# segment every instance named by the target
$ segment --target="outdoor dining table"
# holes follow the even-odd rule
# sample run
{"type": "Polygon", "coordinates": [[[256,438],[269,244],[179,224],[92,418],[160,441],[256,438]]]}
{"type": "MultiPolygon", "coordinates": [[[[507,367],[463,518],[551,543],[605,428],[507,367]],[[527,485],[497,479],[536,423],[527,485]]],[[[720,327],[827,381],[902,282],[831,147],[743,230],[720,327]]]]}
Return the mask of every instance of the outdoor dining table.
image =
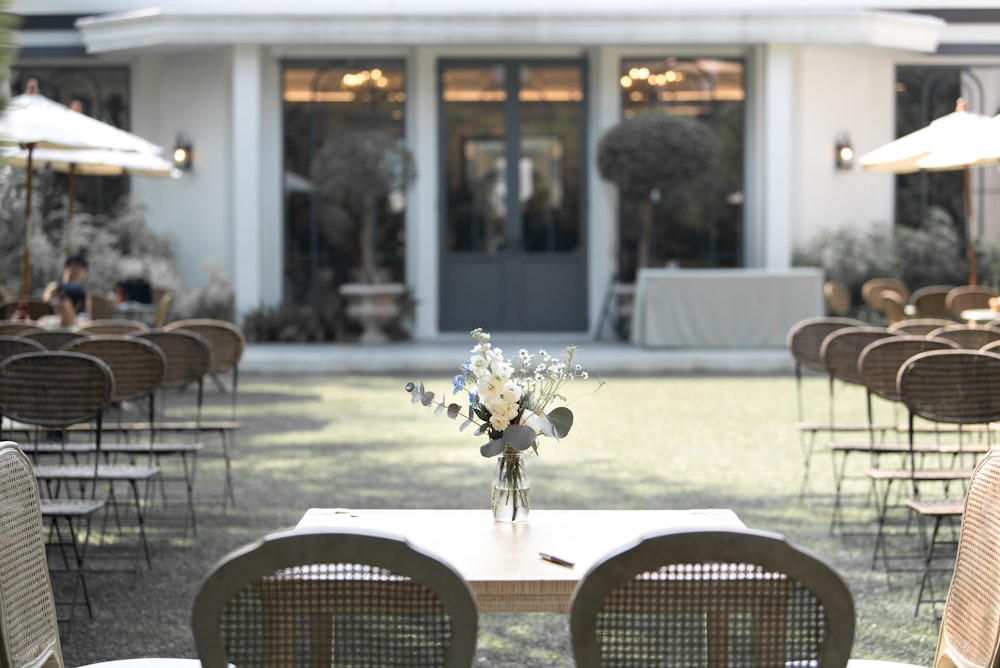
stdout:
{"type": "Polygon", "coordinates": [[[479,612],[569,612],[572,594],[577,583],[590,567],[610,552],[650,532],[674,529],[736,529],[746,527],[733,511],[724,509],[662,510],[532,510],[529,521],[522,523],[494,523],[490,510],[363,509],[310,508],[299,522],[296,528],[333,528],[350,527],[394,533],[407,538],[412,544],[445,559],[468,581],[475,595],[479,612]],[[542,555],[553,557],[555,561],[544,559],[542,555]]]}
{"type": "Polygon", "coordinates": [[[960,315],[962,321],[980,323],[985,323],[1000,319],[1000,312],[987,308],[983,309],[971,309],[963,310],[960,315]]]}

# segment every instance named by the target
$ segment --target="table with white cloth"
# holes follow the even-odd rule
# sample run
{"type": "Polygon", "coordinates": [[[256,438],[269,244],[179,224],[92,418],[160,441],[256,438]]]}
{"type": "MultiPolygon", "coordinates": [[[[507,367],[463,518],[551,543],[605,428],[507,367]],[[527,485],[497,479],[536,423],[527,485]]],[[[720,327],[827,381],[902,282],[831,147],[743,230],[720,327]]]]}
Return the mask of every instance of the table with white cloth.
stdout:
{"type": "Polygon", "coordinates": [[[638,271],[631,332],[632,344],[647,347],[740,348],[784,347],[789,329],[798,321],[824,315],[823,272],[819,268],[769,269],[644,269],[638,271]]]}
{"type": "Polygon", "coordinates": [[[298,523],[297,528],[336,528],[349,527],[393,533],[403,536],[414,545],[446,559],[468,581],[475,595],[479,612],[569,612],[572,593],[578,581],[588,569],[611,551],[649,532],[672,529],[737,529],[746,527],[733,511],[723,509],[689,510],[532,510],[527,523],[495,523],[489,510],[398,510],[310,508],[298,523]],[[542,560],[541,552],[573,563],[570,567],[542,560]]]}

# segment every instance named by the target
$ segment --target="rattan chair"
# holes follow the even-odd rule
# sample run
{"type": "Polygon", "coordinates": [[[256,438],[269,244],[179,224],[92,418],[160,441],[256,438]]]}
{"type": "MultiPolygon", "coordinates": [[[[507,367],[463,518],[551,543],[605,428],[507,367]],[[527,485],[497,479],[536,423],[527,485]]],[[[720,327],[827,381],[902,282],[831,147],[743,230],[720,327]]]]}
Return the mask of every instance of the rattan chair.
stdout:
{"type": "Polygon", "coordinates": [[[394,535],[345,529],[336,531],[298,530],[273,533],[224,557],[207,576],[194,600],[192,624],[198,654],[205,668],[224,668],[227,664],[276,666],[283,665],[338,666],[342,665],[470,667],[475,650],[478,621],[476,603],[469,585],[451,566],[394,535]]]}
{"type": "Polygon", "coordinates": [[[957,324],[954,320],[939,318],[928,318],[919,317],[915,318],[910,318],[887,325],[887,330],[896,334],[907,334],[924,336],[937,329],[957,324]]]}
{"type": "Polygon", "coordinates": [[[9,357],[18,354],[42,351],[47,350],[42,344],[32,339],[19,336],[7,335],[0,335],[0,363],[9,357]]]}
{"type": "Polygon", "coordinates": [[[88,292],[88,307],[87,316],[90,321],[99,321],[111,318],[114,312],[114,302],[105,296],[91,292],[88,292]]]}
{"type": "Polygon", "coordinates": [[[748,530],[713,531],[683,530],[647,536],[605,557],[584,575],[574,591],[571,605],[570,628],[576,665],[581,668],[692,665],[816,666],[823,668],[846,666],[856,632],[853,598],[843,579],[819,558],[791,544],[777,534],[748,530]]]}
{"type": "MultiPolygon", "coordinates": [[[[873,563],[881,556],[888,571],[888,554],[885,528],[890,485],[897,481],[907,483],[909,495],[916,500],[925,499],[920,490],[921,485],[930,482],[966,481],[972,470],[959,467],[951,469],[952,477],[948,478],[948,469],[929,471],[920,467],[916,445],[916,418],[957,426],[960,444],[965,428],[981,427],[989,443],[992,439],[991,423],[1000,420],[1000,354],[967,350],[940,350],[917,354],[904,363],[898,374],[898,392],[909,413],[907,423],[909,449],[908,464],[894,470],[880,469],[867,472],[875,484],[882,483],[881,506],[873,563]]],[[[924,571],[926,576],[926,545],[921,545],[920,557],[924,560],[924,571]]]]}
{"type": "MultiPolygon", "coordinates": [[[[864,324],[857,320],[839,317],[820,317],[802,320],[794,325],[789,331],[786,341],[787,348],[793,357],[796,383],[797,419],[796,428],[799,432],[803,463],[802,493],[806,492],[815,446],[815,441],[819,433],[827,432],[831,433],[839,428],[828,422],[804,420],[805,412],[802,387],[803,370],[818,372],[828,374],[820,354],[820,348],[827,335],[842,328],[860,326],[864,324]]],[[[862,429],[863,425],[855,428],[862,429]]]]}
{"type": "Polygon", "coordinates": [[[34,340],[40,343],[48,350],[59,350],[69,343],[91,335],[85,331],[55,330],[42,330],[22,334],[21,336],[34,340]]]}
{"type": "Polygon", "coordinates": [[[917,318],[928,318],[949,319],[953,316],[946,306],[946,298],[949,291],[956,286],[946,285],[929,285],[917,289],[910,295],[909,302],[913,307],[917,318]]]}
{"type": "Polygon", "coordinates": [[[878,311],[882,311],[882,291],[889,290],[896,292],[901,298],[904,304],[908,301],[910,293],[908,289],[903,282],[897,279],[885,277],[879,277],[870,279],[863,284],[861,290],[861,295],[864,302],[870,307],[878,311]]]}
{"type": "MultiPolygon", "coordinates": [[[[44,316],[53,314],[53,308],[47,301],[30,300],[26,301],[27,317],[32,320],[38,320],[44,316]]],[[[22,300],[13,300],[0,305],[0,318],[5,319],[13,318],[18,312],[22,300]]]]}
{"type": "MultiPolygon", "coordinates": [[[[132,462],[144,454],[150,463],[161,467],[160,483],[165,483],[168,476],[161,470],[166,457],[179,459],[182,474],[176,478],[183,482],[186,498],[184,526],[196,533],[196,518],[193,491],[195,458],[202,448],[201,443],[196,441],[188,442],[179,441],[165,442],[156,439],[156,420],[155,397],[163,378],[166,366],[166,359],[163,353],[154,343],[141,338],[109,335],[92,337],[72,342],[64,350],[92,355],[106,363],[112,372],[115,382],[111,400],[119,406],[118,427],[106,420],[104,425],[106,431],[116,432],[127,437],[134,434],[146,437],[147,442],[104,442],[103,452],[128,455],[132,462]],[[126,402],[145,403],[148,409],[146,430],[129,428],[131,424],[121,421],[121,405],[126,402]]],[[[165,486],[161,486],[164,503],[166,499],[165,486]]],[[[79,449],[80,444],[72,444],[68,447],[79,449]]]]}
{"type": "MultiPolygon", "coordinates": [[[[829,446],[834,462],[835,493],[831,529],[843,529],[843,518],[844,483],[848,478],[848,461],[852,453],[869,454],[871,468],[879,468],[883,455],[903,455],[909,452],[909,443],[889,442],[877,437],[875,410],[876,398],[890,402],[894,410],[901,402],[897,389],[897,374],[903,363],[915,354],[930,350],[955,349],[958,345],[949,340],[910,335],[896,335],[875,340],[864,347],[859,354],[857,363],[858,373],[866,391],[868,423],[870,427],[868,440],[864,442],[831,442],[829,446]]],[[[935,444],[920,449],[934,453],[940,452],[940,447],[935,444]]],[[[866,486],[871,487],[870,479],[865,475],[866,486]]]]}
{"type": "Polygon", "coordinates": [[[0,335],[11,336],[22,336],[26,333],[43,330],[43,328],[34,321],[14,320],[6,320],[0,320],[0,335]]]}
{"type": "Polygon", "coordinates": [[[984,309],[989,308],[989,299],[997,296],[996,290],[984,286],[963,285],[952,288],[946,295],[946,307],[953,318],[961,319],[962,311],[973,309],[984,309]]]}
{"type": "Polygon", "coordinates": [[[834,281],[826,281],[823,286],[823,290],[827,311],[834,316],[846,316],[850,313],[851,307],[851,299],[850,294],[846,286],[841,283],[834,281]]]}
{"type": "Polygon", "coordinates": [[[145,531],[143,494],[139,485],[148,485],[159,473],[159,467],[146,465],[107,464],[101,454],[101,438],[104,412],[113,393],[114,379],[108,366],[96,358],[88,355],[59,351],[46,351],[13,356],[0,365],[0,414],[14,421],[35,427],[36,443],[40,433],[58,432],[66,445],[66,428],[81,423],[93,423],[95,453],[91,463],[38,464],[35,468],[36,476],[50,498],[56,498],[72,485],[81,485],[81,496],[98,499],[98,489],[107,490],[109,503],[118,504],[115,484],[126,484],[130,489],[141,557],[151,566],[151,560],[145,531]]]}
{"type": "Polygon", "coordinates": [[[135,334],[150,329],[145,323],[136,320],[116,319],[93,319],[79,324],[79,330],[88,332],[94,335],[121,335],[125,336],[135,334]]]}
{"type": "Polygon", "coordinates": [[[931,331],[927,336],[939,338],[944,338],[954,341],[960,348],[974,350],[982,348],[986,344],[996,341],[1000,341],[1000,329],[973,325],[954,324],[931,331]]]}
{"type": "MultiPolygon", "coordinates": [[[[966,496],[956,559],[940,624],[937,647],[932,665],[936,667],[990,668],[1000,665],[1000,562],[997,556],[997,537],[1000,533],[1000,449],[994,447],[978,464],[971,476],[966,496]]],[[[848,668],[898,668],[900,664],[885,661],[851,660],[848,668]]]]}
{"type": "MultiPolygon", "coordinates": [[[[39,491],[31,464],[15,443],[4,442],[0,444],[0,571],[0,655],[0,664],[6,668],[62,668],[64,664],[52,586],[48,575],[45,542],[39,503],[39,491]]],[[[92,664],[92,668],[181,668],[200,668],[198,660],[170,659],[168,664],[163,659],[133,659],[92,664]]]]}
{"type": "Polygon", "coordinates": [[[906,319],[910,316],[906,311],[907,305],[902,295],[895,291],[886,289],[881,292],[881,309],[889,325],[906,319]]]}
{"type": "Polygon", "coordinates": [[[238,367],[246,345],[245,337],[239,327],[227,321],[211,319],[188,319],[173,322],[163,328],[167,331],[183,330],[195,332],[205,338],[211,349],[211,361],[208,372],[219,388],[225,390],[224,386],[219,379],[220,374],[231,373],[231,379],[229,390],[231,395],[232,416],[235,420],[238,388],[238,367]]]}

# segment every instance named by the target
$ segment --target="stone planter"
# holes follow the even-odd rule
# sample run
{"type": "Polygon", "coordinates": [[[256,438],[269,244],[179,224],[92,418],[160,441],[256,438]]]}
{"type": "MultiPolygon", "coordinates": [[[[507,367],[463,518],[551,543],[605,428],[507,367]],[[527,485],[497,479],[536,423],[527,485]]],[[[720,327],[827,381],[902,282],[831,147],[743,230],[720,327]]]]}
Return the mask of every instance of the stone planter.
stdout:
{"type": "Polygon", "coordinates": [[[346,283],[340,286],[339,292],[348,302],[346,310],[348,317],[360,323],[363,329],[359,342],[363,344],[374,344],[385,343],[389,341],[384,331],[384,324],[400,316],[401,308],[400,300],[407,290],[403,283],[346,283]]]}

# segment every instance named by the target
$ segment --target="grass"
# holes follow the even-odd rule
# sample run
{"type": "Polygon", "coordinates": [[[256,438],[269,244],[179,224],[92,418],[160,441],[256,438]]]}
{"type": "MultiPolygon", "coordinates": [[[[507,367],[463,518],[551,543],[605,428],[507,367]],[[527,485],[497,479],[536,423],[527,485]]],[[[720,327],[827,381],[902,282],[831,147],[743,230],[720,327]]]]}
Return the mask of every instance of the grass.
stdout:
{"type": "MultiPolygon", "coordinates": [[[[406,380],[421,380],[437,392],[450,392],[448,378],[345,377],[244,375],[240,388],[240,417],[243,422],[234,465],[238,506],[224,511],[216,503],[200,503],[198,537],[177,540],[158,528],[161,509],[152,510],[153,570],[136,575],[104,574],[90,576],[97,617],[90,621],[78,611],[71,626],[62,632],[67,665],[138,656],[195,656],[189,621],[191,604],[203,574],[225,553],[270,531],[294,525],[308,507],[486,508],[494,462],[479,457],[480,439],[458,431],[458,424],[410,402],[404,387],[406,380]]],[[[534,508],[732,508],[748,526],[783,533],[789,540],[823,556],[846,578],[854,594],[858,613],[854,657],[904,661],[930,665],[937,638],[937,623],[927,607],[914,616],[918,576],[871,570],[872,533],[848,538],[830,533],[832,478],[828,455],[818,448],[807,494],[800,495],[803,473],[800,438],[795,427],[795,381],[788,377],[611,377],[599,393],[587,394],[596,383],[568,386],[576,421],[569,437],[560,442],[542,439],[539,456],[527,459],[534,508]]],[[[476,661],[483,666],[572,666],[567,616],[551,614],[483,614],[476,661]]],[[[221,461],[206,456],[219,448],[206,436],[209,451],[198,464],[198,494],[221,492],[221,461]]],[[[807,378],[803,388],[810,417],[822,418],[827,404],[825,379],[807,378]]],[[[863,394],[856,388],[844,388],[835,399],[843,420],[863,420],[863,394]]],[[[209,412],[218,418],[228,415],[228,398],[211,391],[209,412]]],[[[867,487],[856,486],[855,504],[864,500],[867,487]]],[[[855,471],[867,463],[856,457],[855,471]]]]}

